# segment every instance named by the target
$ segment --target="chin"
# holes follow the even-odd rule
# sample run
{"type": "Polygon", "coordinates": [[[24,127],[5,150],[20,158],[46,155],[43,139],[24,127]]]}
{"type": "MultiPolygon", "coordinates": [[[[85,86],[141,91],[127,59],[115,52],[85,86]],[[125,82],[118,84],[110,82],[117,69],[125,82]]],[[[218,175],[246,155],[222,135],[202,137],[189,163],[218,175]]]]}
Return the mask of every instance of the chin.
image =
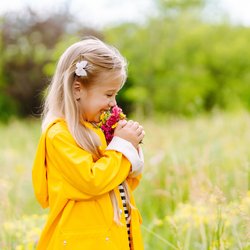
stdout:
{"type": "Polygon", "coordinates": [[[91,122],[95,123],[99,123],[100,122],[100,118],[98,117],[99,118],[95,118],[91,119],[91,122]]]}
{"type": "Polygon", "coordinates": [[[96,123],[100,122],[100,117],[99,116],[97,117],[90,117],[87,119],[86,120],[87,122],[92,123],[96,123]]]}

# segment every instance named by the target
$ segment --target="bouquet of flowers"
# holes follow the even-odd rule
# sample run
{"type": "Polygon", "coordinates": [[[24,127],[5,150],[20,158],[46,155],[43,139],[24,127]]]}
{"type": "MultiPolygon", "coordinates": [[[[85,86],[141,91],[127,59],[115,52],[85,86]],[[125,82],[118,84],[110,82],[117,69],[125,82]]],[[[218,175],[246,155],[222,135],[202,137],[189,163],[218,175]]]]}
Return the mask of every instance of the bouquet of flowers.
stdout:
{"type": "Polygon", "coordinates": [[[119,121],[125,119],[126,117],[121,108],[116,105],[110,110],[102,113],[100,117],[100,121],[101,120],[98,124],[98,125],[102,130],[104,133],[107,143],[108,145],[112,139],[114,135],[114,131],[119,121]]]}

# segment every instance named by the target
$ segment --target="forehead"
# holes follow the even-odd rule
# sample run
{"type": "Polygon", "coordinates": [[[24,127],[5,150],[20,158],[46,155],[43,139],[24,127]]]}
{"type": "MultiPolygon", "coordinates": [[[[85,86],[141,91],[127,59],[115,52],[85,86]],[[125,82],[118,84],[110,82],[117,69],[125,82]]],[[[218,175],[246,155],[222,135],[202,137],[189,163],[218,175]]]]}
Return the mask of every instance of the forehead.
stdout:
{"type": "Polygon", "coordinates": [[[115,91],[117,92],[122,88],[123,84],[123,76],[120,74],[102,74],[96,83],[96,84],[93,85],[93,89],[98,89],[104,91],[115,91]]]}

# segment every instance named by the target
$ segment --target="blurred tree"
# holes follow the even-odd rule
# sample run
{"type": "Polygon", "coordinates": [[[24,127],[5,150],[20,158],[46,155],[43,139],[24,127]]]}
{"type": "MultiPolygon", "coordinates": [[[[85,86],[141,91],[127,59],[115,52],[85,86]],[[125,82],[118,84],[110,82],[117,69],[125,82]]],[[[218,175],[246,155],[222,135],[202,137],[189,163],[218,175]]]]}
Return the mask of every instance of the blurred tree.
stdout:
{"type": "Polygon", "coordinates": [[[18,104],[17,108],[19,114],[24,115],[37,112],[40,106],[39,93],[46,83],[46,77],[42,71],[43,66],[50,60],[50,54],[55,43],[59,40],[65,29],[67,22],[70,21],[70,16],[66,13],[54,15],[44,20],[40,20],[40,18],[36,13],[29,9],[27,9],[20,16],[15,13],[3,16],[3,49],[4,53],[2,69],[4,73],[5,77],[2,84],[6,93],[18,104]]]}
{"type": "Polygon", "coordinates": [[[7,95],[5,91],[6,75],[4,71],[4,55],[3,36],[3,18],[0,18],[0,49],[1,53],[0,60],[0,120],[6,121],[7,120],[9,116],[9,112],[14,113],[16,113],[16,106],[14,100],[7,95]]]}
{"type": "Polygon", "coordinates": [[[62,40],[67,46],[68,37],[75,36],[79,39],[85,35],[93,35],[100,36],[99,32],[84,27],[76,22],[69,12],[68,8],[65,8],[58,12],[42,17],[30,9],[26,9],[21,14],[14,13],[2,16],[1,28],[2,39],[0,44],[2,53],[0,62],[1,66],[0,78],[1,82],[0,85],[1,89],[0,100],[0,118],[4,119],[14,113],[16,113],[22,116],[26,116],[30,114],[35,115],[41,112],[41,90],[44,89],[52,73],[48,68],[48,63],[55,63],[59,56],[56,52],[57,48],[57,44],[62,44],[62,40]]]}
{"type": "Polygon", "coordinates": [[[208,1],[187,1],[156,1],[167,8],[159,11],[169,13],[171,7],[173,11],[178,7],[178,15],[159,15],[153,18],[149,18],[145,24],[141,25],[126,24],[105,31],[107,39],[121,48],[130,63],[129,73],[130,85],[126,90],[127,96],[137,109],[142,110],[148,116],[157,111],[164,113],[169,112],[190,115],[205,111],[211,111],[217,108],[222,109],[229,109],[244,105],[249,107],[250,93],[245,91],[249,86],[249,78],[250,60],[247,42],[250,36],[250,29],[231,25],[227,23],[207,23],[201,16],[203,4],[208,1]]]}
{"type": "Polygon", "coordinates": [[[246,107],[250,109],[250,94],[249,90],[250,78],[250,52],[248,48],[248,41],[250,37],[250,28],[237,26],[225,22],[209,23],[202,15],[204,5],[214,0],[154,0],[160,10],[153,16],[149,17],[143,24],[125,23],[104,29],[102,33],[88,28],[76,22],[71,14],[67,12],[69,8],[59,13],[54,13],[42,18],[30,10],[20,14],[4,16],[0,20],[1,29],[0,86],[0,118],[8,117],[9,113],[19,112],[23,115],[38,113],[41,102],[40,92],[45,86],[54,71],[56,62],[60,55],[69,45],[85,35],[94,35],[118,47],[128,60],[129,64],[129,76],[127,82],[118,97],[120,103],[127,113],[134,109],[138,114],[150,116],[156,112],[165,113],[192,115],[202,112],[210,112],[216,109],[228,109],[246,107]]]}
{"type": "Polygon", "coordinates": [[[161,13],[169,15],[169,14],[173,14],[175,11],[176,13],[179,11],[190,11],[190,9],[199,9],[205,6],[205,4],[209,1],[207,0],[155,0],[155,2],[158,7],[158,9],[161,13]]]}

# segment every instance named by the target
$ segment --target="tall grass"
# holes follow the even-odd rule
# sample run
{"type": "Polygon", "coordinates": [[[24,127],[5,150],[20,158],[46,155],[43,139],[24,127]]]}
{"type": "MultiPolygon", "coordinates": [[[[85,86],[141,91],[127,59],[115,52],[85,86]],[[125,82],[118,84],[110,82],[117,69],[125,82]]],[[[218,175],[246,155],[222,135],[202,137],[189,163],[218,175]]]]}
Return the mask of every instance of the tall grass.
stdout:
{"type": "MultiPolygon", "coordinates": [[[[144,177],[135,194],[138,206],[144,219],[142,229],[146,250],[159,249],[205,250],[226,249],[250,249],[250,170],[249,166],[250,158],[249,148],[250,134],[250,118],[247,113],[233,114],[218,114],[191,119],[177,118],[155,120],[147,120],[143,122],[146,132],[146,136],[144,140],[145,166],[144,177]]],[[[1,138],[0,143],[1,152],[0,159],[2,174],[0,178],[0,220],[1,224],[0,239],[0,249],[10,250],[34,249],[34,245],[38,238],[47,213],[39,207],[34,198],[31,182],[31,167],[39,137],[40,130],[38,121],[20,121],[14,120],[8,125],[0,125],[1,138]]]]}
{"type": "Polygon", "coordinates": [[[144,140],[145,146],[146,164],[144,178],[142,184],[138,190],[138,204],[141,209],[144,220],[144,238],[147,249],[250,249],[250,205],[249,178],[250,174],[249,161],[250,157],[248,143],[250,139],[249,115],[245,113],[239,114],[218,114],[208,117],[198,117],[191,120],[173,118],[164,122],[148,121],[144,124],[148,135],[144,140]],[[155,233],[168,241],[158,239],[155,233]],[[167,242],[172,243],[171,247],[167,242]]]}

